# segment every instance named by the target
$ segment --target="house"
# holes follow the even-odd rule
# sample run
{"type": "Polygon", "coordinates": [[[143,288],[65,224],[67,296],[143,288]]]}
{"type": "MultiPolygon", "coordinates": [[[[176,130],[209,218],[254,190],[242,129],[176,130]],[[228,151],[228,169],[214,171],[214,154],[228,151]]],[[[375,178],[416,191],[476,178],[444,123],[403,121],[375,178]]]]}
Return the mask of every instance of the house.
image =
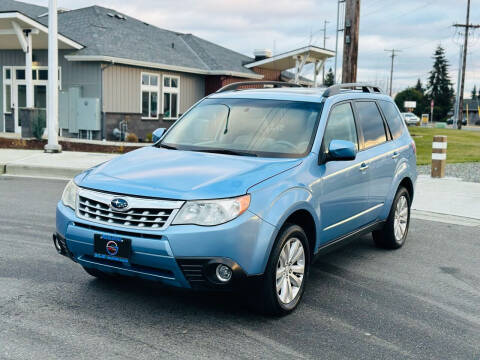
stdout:
{"type": "MultiPolygon", "coordinates": [[[[299,76],[304,64],[315,63],[315,78],[327,58],[334,56],[334,52],[313,46],[309,46],[273,56],[269,51],[256,51],[255,59],[200,38],[194,35],[165,30],[104,7],[93,6],[73,10],[59,9],[58,19],[59,79],[59,131],[61,136],[95,139],[116,139],[121,131],[133,132],[143,139],[156,128],[169,126],[190,107],[206,95],[229,83],[240,81],[264,80],[295,81],[304,85],[311,85],[312,81],[299,76]],[[295,73],[286,71],[295,67],[295,73]]],[[[0,107],[1,111],[0,132],[12,132],[21,133],[21,110],[25,108],[35,108],[40,116],[45,117],[48,110],[46,100],[48,72],[48,8],[12,0],[0,0],[0,107]]]]}
{"type": "Polygon", "coordinates": [[[467,120],[468,125],[480,125],[480,99],[476,98],[477,99],[464,99],[463,108],[463,118],[467,120]]]}

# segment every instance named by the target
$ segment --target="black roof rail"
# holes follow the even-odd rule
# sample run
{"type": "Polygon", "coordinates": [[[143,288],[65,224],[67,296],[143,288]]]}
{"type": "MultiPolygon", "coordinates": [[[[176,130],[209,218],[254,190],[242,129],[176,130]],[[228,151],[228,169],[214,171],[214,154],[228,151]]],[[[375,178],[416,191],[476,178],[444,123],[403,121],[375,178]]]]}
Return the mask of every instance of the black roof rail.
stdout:
{"type": "Polygon", "coordinates": [[[338,84],[331,86],[325,90],[322,97],[328,97],[339,94],[348,90],[353,91],[359,91],[367,93],[374,93],[383,94],[383,91],[377,86],[372,85],[368,84],[356,83],[345,83],[341,84],[338,84]]]}
{"type": "Polygon", "coordinates": [[[237,82],[224,86],[215,92],[219,93],[227,91],[232,91],[241,90],[240,87],[245,86],[257,86],[255,87],[261,86],[265,89],[265,85],[270,85],[268,88],[294,87],[301,87],[301,86],[297,84],[278,81],[246,81],[242,82],[237,82]]]}

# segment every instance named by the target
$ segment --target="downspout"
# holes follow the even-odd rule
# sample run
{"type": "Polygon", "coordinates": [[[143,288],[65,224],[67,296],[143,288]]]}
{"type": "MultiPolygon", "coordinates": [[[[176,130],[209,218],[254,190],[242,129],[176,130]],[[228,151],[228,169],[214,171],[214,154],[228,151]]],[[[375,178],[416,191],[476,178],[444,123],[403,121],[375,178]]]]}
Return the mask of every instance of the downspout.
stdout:
{"type": "Polygon", "coordinates": [[[104,100],[103,102],[104,92],[103,82],[104,80],[104,70],[105,70],[114,65],[114,61],[113,60],[109,63],[105,64],[101,64],[101,92],[100,96],[101,118],[101,140],[106,139],[106,115],[104,109],[104,100]]]}

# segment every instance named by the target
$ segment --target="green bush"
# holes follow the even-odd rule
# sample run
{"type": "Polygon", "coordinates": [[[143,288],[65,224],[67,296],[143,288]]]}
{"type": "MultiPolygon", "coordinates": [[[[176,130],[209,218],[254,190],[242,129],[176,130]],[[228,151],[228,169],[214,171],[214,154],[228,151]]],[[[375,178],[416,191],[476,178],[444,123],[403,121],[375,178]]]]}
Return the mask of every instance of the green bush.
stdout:
{"type": "Polygon", "coordinates": [[[46,113],[43,111],[37,113],[38,115],[33,119],[32,124],[32,131],[33,135],[36,139],[41,140],[45,129],[46,127],[46,113]]]}

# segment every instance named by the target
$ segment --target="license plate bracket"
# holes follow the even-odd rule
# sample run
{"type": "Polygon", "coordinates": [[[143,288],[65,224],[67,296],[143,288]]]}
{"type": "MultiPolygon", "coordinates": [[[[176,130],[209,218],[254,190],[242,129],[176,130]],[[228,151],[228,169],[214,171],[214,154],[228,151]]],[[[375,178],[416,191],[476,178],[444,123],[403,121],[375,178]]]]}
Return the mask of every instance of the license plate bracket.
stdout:
{"type": "Polygon", "coordinates": [[[128,263],[131,255],[131,239],[111,235],[103,234],[94,234],[94,257],[104,259],[126,263],[128,263]]]}

